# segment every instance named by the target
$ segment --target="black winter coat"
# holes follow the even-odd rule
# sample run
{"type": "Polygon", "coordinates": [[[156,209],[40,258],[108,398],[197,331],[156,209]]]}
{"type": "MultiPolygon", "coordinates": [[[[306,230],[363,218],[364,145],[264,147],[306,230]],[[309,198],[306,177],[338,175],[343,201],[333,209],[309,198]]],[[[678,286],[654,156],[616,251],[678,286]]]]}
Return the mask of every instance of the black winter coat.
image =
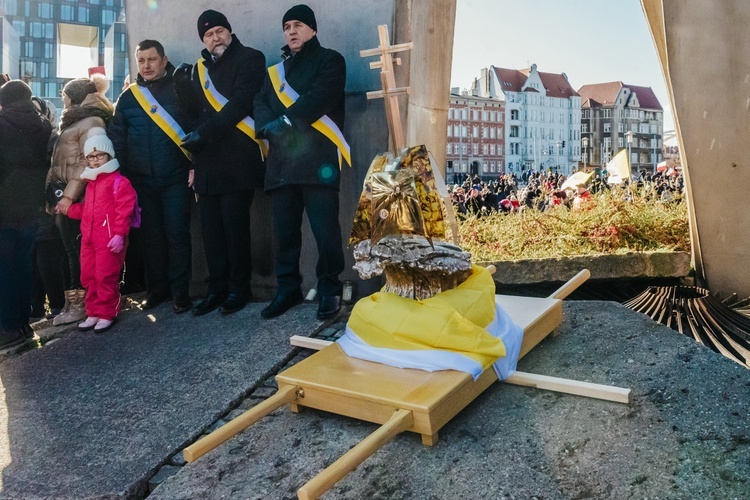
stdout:
{"type": "Polygon", "coordinates": [[[0,225],[20,225],[35,224],[44,206],[44,197],[45,181],[49,165],[47,158],[47,145],[51,135],[52,127],[48,120],[37,113],[31,101],[18,101],[0,109],[0,225]]]}
{"type": "Polygon", "coordinates": [[[193,155],[195,174],[195,189],[198,194],[214,195],[261,187],[263,182],[264,166],[258,144],[235,126],[247,115],[254,119],[253,98],[261,88],[265,72],[265,58],[261,51],[242,45],[236,36],[232,35],[232,42],[219,60],[215,61],[205,48],[201,53],[204,59],[199,64],[204,64],[212,81],[219,93],[229,100],[219,113],[211,106],[200,86],[197,65],[193,68],[192,79],[186,84],[177,81],[175,87],[181,107],[194,121],[194,129],[209,142],[201,151],[193,155]]]}
{"type": "MultiPolygon", "coordinates": [[[[287,109],[279,100],[268,76],[255,100],[256,126],[260,130],[279,116],[286,115],[293,125],[280,139],[270,141],[264,190],[269,191],[285,185],[323,185],[338,189],[340,182],[340,173],[337,147],[320,132],[310,125],[326,114],[343,130],[346,75],[346,65],[343,56],[334,50],[321,47],[317,37],[309,39],[297,54],[291,55],[283,62],[287,82],[301,97],[287,109]]],[[[284,51],[289,54],[289,49],[285,46],[284,51]]]]}
{"type": "MultiPolygon", "coordinates": [[[[158,126],[137,101],[131,89],[126,89],[117,100],[114,116],[108,125],[108,135],[113,143],[116,156],[120,164],[122,173],[136,186],[160,187],[170,186],[179,183],[187,183],[188,175],[191,163],[179,147],[158,126]]],[[[190,133],[189,120],[178,105],[172,79],[174,68],[169,62],[166,69],[167,75],[155,81],[145,82],[139,73],[137,80],[139,86],[148,88],[158,102],[180,125],[185,133],[190,133]]]]}

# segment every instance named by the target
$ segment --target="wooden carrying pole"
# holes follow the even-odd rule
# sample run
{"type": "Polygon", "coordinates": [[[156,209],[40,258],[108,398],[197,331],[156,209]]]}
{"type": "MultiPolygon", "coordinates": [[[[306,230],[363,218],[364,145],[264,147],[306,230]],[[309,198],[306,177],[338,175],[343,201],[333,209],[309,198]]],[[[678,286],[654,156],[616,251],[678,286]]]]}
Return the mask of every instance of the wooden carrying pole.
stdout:
{"type": "Polygon", "coordinates": [[[304,500],[316,499],[324,493],[378,450],[398,435],[411,427],[414,423],[412,411],[401,409],[396,411],[389,420],[366,438],[300,488],[297,492],[299,499],[304,500]]]}
{"type": "Polygon", "coordinates": [[[277,393],[229,422],[186,448],[183,452],[184,457],[187,462],[193,462],[208,452],[217,447],[232,437],[281,406],[294,401],[301,396],[298,392],[298,388],[293,386],[287,386],[277,391],[277,393]]]}

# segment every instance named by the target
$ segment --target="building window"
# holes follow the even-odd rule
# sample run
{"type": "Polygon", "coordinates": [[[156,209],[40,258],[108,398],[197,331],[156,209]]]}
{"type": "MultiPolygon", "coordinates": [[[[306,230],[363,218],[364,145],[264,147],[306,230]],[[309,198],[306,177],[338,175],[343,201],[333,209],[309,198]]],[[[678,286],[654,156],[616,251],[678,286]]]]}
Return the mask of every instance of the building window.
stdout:
{"type": "Polygon", "coordinates": [[[477,155],[478,153],[478,144],[472,144],[472,153],[473,155],[477,155]]]}
{"type": "Polygon", "coordinates": [[[610,137],[605,137],[603,143],[605,151],[607,151],[611,149],[611,145],[612,145],[610,137]]]}
{"type": "Polygon", "coordinates": [[[53,8],[51,4],[42,2],[38,4],[38,17],[43,18],[53,18],[53,8]]]}
{"type": "Polygon", "coordinates": [[[451,143],[447,143],[446,152],[446,154],[451,155],[453,152],[453,146],[451,143]]]}
{"type": "Polygon", "coordinates": [[[57,90],[57,84],[53,82],[49,82],[45,84],[46,90],[46,97],[51,98],[55,98],[59,97],[57,90]]]}
{"type": "Polygon", "coordinates": [[[468,150],[467,148],[467,144],[461,144],[461,154],[467,154],[468,150]]]}
{"type": "Polygon", "coordinates": [[[476,138],[480,137],[479,136],[479,133],[478,128],[476,125],[472,127],[472,136],[476,138]]]}
{"type": "Polygon", "coordinates": [[[516,138],[520,135],[518,135],[519,127],[514,125],[510,127],[510,137],[516,138]]]}
{"type": "Polygon", "coordinates": [[[588,131],[588,124],[581,124],[581,130],[583,133],[587,133],[588,131]]]}
{"type": "Polygon", "coordinates": [[[30,58],[34,56],[34,42],[32,41],[27,41],[23,43],[23,53],[24,57],[28,57],[30,58]]]}
{"type": "Polygon", "coordinates": [[[452,137],[452,126],[448,125],[447,130],[447,137],[452,137]]]}
{"type": "Polygon", "coordinates": [[[461,118],[462,120],[466,120],[468,115],[467,110],[466,108],[462,108],[461,111],[461,118]]]}
{"type": "Polygon", "coordinates": [[[25,36],[26,34],[26,23],[23,21],[18,20],[14,20],[12,23],[13,28],[17,32],[19,36],[25,36]]]}
{"type": "Polygon", "coordinates": [[[488,128],[486,127],[482,127],[482,138],[488,138],[488,128]]]}
{"type": "Polygon", "coordinates": [[[510,115],[511,120],[518,120],[519,118],[519,111],[515,109],[512,109],[510,115]]]}
{"type": "Polygon", "coordinates": [[[61,20],[66,21],[74,21],[74,7],[70,5],[61,5],[61,20]]]}
{"type": "Polygon", "coordinates": [[[78,10],[78,21],[82,23],[88,23],[89,21],[89,8],[83,7],[79,7],[78,10]]]}
{"type": "Polygon", "coordinates": [[[623,148],[624,146],[624,140],[622,136],[618,137],[618,146],[619,148],[623,148]]]}
{"type": "Polygon", "coordinates": [[[496,137],[496,131],[495,127],[490,127],[490,137],[491,139],[495,139],[496,137]]]}
{"type": "Polygon", "coordinates": [[[493,144],[491,144],[490,147],[490,153],[491,155],[495,155],[496,153],[496,146],[493,144]]]}
{"type": "Polygon", "coordinates": [[[491,161],[490,164],[490,170],[493,174],[496,170],[496,165],[494,161],[491,161]]]}
{"type": "Polygon", "coordinates": [[[479,111],[477,110],[473,110],[473,114],[472,112],[473,117],[473,121],[479,121],[479,111]]]}
{"type": "Polygon", "coordinates": [[[488,162],[484,161],[486,162],[483,162],[483,173],[488,173],[488,162]]]}
{"type": "Polygon", "coordinates": [[[485,155],[489,154],[489,149],[488,144],[483,144],[482,147],[482,154],[485,155]]]}
{"type": "Polygon", "coordinates": [[[111,10],[106,10],[106,9],[101,11],[101,24],[104,26],[108,26],[112,25],[115,21],[115,12],[111,10]]]}
{"type": "Polygon", "coordinates": [[[622,123],[618,123],[618,132],[620,132],[620,133],[624,131],[624,124],[622,123]]]}
{"type": "Polygon", "coordinates": [[[449,108],[448,113],[448,118],[449,120],[453,119],[453,114],[454,108],[449,108]]]}
{"type": "Polygon", "coordinates": [[[44,57],[48,59],[50,59],[54,57],[54,44],[47,41],[44,45],[44,57]]]}
{"type": "Polygon", "coordinates": [[[608,123],[604,123],[603,128],[603,132],[606,133],[610,133],[611,131],[611,123],[607,122],[608,123]]]}
{"type": "Polygon", "coordinates": [[[461,125],[461,137],[467,137],[468,135],[467,130],[467,126],[463,125],[462,127],[461,125]]]}

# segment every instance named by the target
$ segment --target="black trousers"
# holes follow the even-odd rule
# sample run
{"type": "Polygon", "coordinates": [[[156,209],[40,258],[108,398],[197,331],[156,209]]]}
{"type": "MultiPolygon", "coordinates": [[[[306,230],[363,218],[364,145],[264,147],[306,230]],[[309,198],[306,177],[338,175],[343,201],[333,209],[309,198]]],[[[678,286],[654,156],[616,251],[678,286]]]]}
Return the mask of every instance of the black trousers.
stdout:
{"type": "Polygon", "coordinates": [[[339,220],[339,194],[337,190],[322,186],[308,185],[293,185],[279,188],[271,191],[274,221],[273,225],[276,247],[276,271],[279,294],[288,294],[300,288],[302,281],[299,266],[301,251],[301,231],[303,211],[307,213],[313,235],[317,244],[318,258],[316,269],[318,294],[322,296],[341,295],[342,286],[339,277],[345,266],[339,220]]]}
{"type": "Polygon", "coordinates": [[[198,202],[204,248],[208,270],[208,293],[250,293],[250,282],[252,271],[250,227],[250,217],[249,212],[255,192],[251,189],[220,195],[201,195],[198,202]]]}
{"type": "Polygon", "coordinates": [[[49,300],[50,309],[62,309],[65,302],[64,294],[66,281],[64,266],[68,263],[60,236],[55,234],[56,238],[37,239],[34,262],[35,266],[31,303],[33,316],[45,316],[45,300],[49,300]]]}
{"type": "Polygon", "coordinates": [[[37,229],[35,224],[27,225],[0,225],[0,332],[13,329],[23,325],[28,325],[30,313],[30,306],[33,278],[33,252],[37,234],[37,229]]]}
{"type": "Polygon", "coordinates": [[[80,220],[71,219],[62,214],[56,214],[56,223],[61,235],[64,249],[68,259],[69,273],[69,277],[70,281],[67,289],[81,289],[80,274],[80,259],[81,241],[80,220]]]}
{"type": "Polygon", "coordinates": [[[188,292],[192,273],[190,226],[190,205],[192,194],[185,181],[170,186],[158,187],[134,185],[142,211],[140,234],[142,241],[142,251],[145,267],[148,292],[165,296],[188,292]]]}

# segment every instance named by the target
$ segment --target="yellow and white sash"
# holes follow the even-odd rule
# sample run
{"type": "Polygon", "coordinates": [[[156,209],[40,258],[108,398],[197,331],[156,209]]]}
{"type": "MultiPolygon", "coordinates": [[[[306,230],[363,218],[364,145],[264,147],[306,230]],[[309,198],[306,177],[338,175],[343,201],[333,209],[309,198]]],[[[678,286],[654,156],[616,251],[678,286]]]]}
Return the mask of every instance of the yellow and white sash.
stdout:
{"type": "Polygon", "coordinates": [[[167,136],[178,146],[188,159],[191,159],[191,154],[180,146],[186,134],[174,118],[168,113],[164,107],[160,105],[148,88],[140,87],[137,83],[133,83],[129,87],[137,101],[146,113],[167,136]]]}
{"type": "MultiPolygon", "coordinates": [[[[216,88],[211,80],[206,67],[203,63],[205,61],[202,57],[197,63],[199,77],[202,89],[208,101],[214,109],[218,112],[225,106],[228,101],[216,88]]],[[[253,140],[259,145],[262,154],[265,158],[268,150],[268,141],[256,138],[255,127],[255,122],[250,116],[246,116],[241,121],[236,124],[237,128],[253,140]]]]}
{"type": "MultiPolygon", "coordinates": [[[[326,115],[324,115],[311,125],[312,127],[319,131],[338,147],[339,165],[340,169],[342,165],[342,158],[351,166],[351,158],[350,147],[344,137],[343,133],[332,119],[326,115]]],[[[282,63],[269,67],[268,71],[271,83],[281,103],[287,108],[294,104],[300,96],[288,83],[285,78],[285,71],[282,63]]]]}

